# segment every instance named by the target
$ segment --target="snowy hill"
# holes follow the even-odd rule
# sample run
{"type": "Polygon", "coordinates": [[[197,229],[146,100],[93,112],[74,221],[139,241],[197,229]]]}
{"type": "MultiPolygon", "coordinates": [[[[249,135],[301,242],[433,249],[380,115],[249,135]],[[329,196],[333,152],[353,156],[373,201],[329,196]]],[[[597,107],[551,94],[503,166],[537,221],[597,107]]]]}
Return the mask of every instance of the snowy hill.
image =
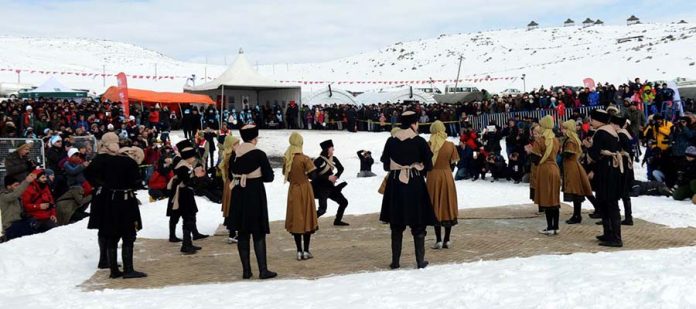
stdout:
{"type": "MultiPolygon", "coordinates": [[[[100,93],[107,87],[116,84],[115,74],[122,71],[129,75],[128,82],[130,87],[158,90],[181,91],[187,77],[195,73],[200,79],[196,82],[201,82],[205,72],[205,65],[179,61],[154,51],[125,43],[101,40],[0,37],[0,82],[17,82],[17,69],[21,70],[20,74],[21,82],[38,85],[53,75],[66,85],[73,88],[88,89],[100,93]],[[103,86],[102,74],[106,73],[106,87],[103,86]]],[[[225,70],[223,66],[208,66],[208,74],[213,77],[225,70]]]]}
{"type": "MultiPolygon", "coordinates": [[[[301,81],[305,91],[316,90],[332,80],[340,89],[361,90],[389,87],[400,84],[418,85],[431,78],[439,88],[455,82],[460,55],[463,59],[460,79],[466,84],[497,91],[507,88],[523,88],[522,74],[526,74],[527,90],[543,85],[581,85],[584,78],[591,77],[597,81],[622,82],[635,77],[651,80],[665,80],[677,77],[696,78],[696,57],[692,52],[696,47],[696,26],[685,24],[644,24],[629,26],[610,26],[541,28],[533,30],[519,29],[457,34],[443,34],[436,38],[407,42],[397,42],[382,49],[323,63],[261,65],[259,72],[280,81],[301,81]]],[[[130,75],[129,86],[159,90],[180,91],[190,74],[197,74],[197,83],[202,83],[206,65],[180,61],[156,52],[129,44],[109,41],[78,39],[51,39],[0,37],[0,82],[17,82],[17,68],[23,83],[39,84],[53,74],[69,87],[90,89],[99,92],[103,90],[102,69],[106,71],[106,87],[116,84],[113,74],[123,71],[130,75]]],[[[224,66],[207,65],[207,77],[212,78],[224,71],[224,66]]]]}
{"type": "MultiPolygon", "coordinates": [[[[260,71],[266,74],[274,73],[276,79],[315,81],[331,80],[338,81],[426,80],[430,78],[452,84],[457,75],[458,57],[463,56],[460,79],[472,79],[463,83],[499,91],[505,88],[523,89],[522,74],[527,74],[527,90],[543,85],[581,85],[584,78],[591,77],[598,81],[621,82],[638,77],[651,80],[664,80],[679,77],[696,77],[696,57],[692,52],[696,46],[696,27],[688,24],[644,24],[629,26],[606,26],[541,28],[533,30],[519,29],[473,33],[443,34],[436,38],[407,42],[398,42],[379,50],[324,63],[293,65],[261,66],[260,71]],[[485,80],[487,76],[500,79],[495,81],[485,80]]],[[[347,87],[365,87],[355,82],[347,87]]]]}

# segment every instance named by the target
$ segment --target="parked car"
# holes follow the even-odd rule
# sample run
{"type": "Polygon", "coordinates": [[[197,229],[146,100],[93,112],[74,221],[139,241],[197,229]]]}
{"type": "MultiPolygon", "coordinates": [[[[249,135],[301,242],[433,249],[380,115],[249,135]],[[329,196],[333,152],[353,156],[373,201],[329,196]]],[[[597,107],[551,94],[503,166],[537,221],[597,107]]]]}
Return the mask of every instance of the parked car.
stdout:
{"type": "Polygon", "coordinates": [[[514,96],[521,95],[522,93],[520,90],[512,88],[508,88],[501,92],[500,95],[501,97],[514,96]]]}
{"type": "Polygon", "coordinates": [[[446,85],[444,93],[440,94],[435,94],[434,97],[437,102],[441,104],[462,102],[463,103],[468,102],[481,101],[483,98],[483,92],[478,89],[478,88],[470,86],[457,86],[457,87],[446,85]]]}

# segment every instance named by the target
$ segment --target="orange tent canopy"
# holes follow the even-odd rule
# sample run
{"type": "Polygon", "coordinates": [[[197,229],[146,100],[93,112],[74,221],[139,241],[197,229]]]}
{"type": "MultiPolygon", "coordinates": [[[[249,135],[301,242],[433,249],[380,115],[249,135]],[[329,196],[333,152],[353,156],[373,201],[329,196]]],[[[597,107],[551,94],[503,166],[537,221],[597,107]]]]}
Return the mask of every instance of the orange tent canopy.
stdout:
{"type": "MultiPolygon", "coordinates": [[[[128,100],[131,102],[156,103],[165,104],[188,103],[201,104],[216,104],[209,96],[196,94],[186,93],[162,92],[158,92],[147,90],[128,88],[128,100]]],[[[119,102],[118,87],[114,86],[110,86],[102,96],[102,98],[114,102],[119,102]]]]}

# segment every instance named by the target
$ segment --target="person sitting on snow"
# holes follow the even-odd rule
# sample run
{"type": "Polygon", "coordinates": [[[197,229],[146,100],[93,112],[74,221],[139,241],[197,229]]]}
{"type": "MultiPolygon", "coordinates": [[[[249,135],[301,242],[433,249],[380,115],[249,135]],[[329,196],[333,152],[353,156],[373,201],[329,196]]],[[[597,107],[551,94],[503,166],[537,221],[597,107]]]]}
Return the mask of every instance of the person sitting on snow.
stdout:
{"type": "Polygon", "coordinates": [[[19,198],[21,197],[31,183],[35,182],[36,175],[32,173],[26,176],[21,183],[14,176],[5,176],[4,180],[5,188],[0,194],[0,213],[2,217],[2,231],[4,231],[4,235],[0,240],[0,242],[29,235],[34,234],[35,221],[25,213],[19,198]]]}
{"type": "Polygon", "coordinates": [[[676,183],[677,187],[673,193],[673,198],[676,200],[683,200],[691,198],[694,203],[696,203],[696,147],[690,145],[685,152],[685,158],[678,170],[678,174],[676,183]]]}
{"type": "Polygon", "coordinates": [[[374,163],[374,160],[371,155],[371,152],[367,150],[361,150],[357,152],[358,157],[360,161],[360,171],[357,175],[357,177],[373,177],[377,175],[371,171],[371,168],[374,163]]]}
{"type": "Polygon", "coordinates": [[[45,232],[57,226],[56,210],[54,200],[49,185],[49,180],[45,170],[38,169],[31,173],[37,177],[22,194],[21,199],[26,213],[37,221],[37,232],[45,232]]]}

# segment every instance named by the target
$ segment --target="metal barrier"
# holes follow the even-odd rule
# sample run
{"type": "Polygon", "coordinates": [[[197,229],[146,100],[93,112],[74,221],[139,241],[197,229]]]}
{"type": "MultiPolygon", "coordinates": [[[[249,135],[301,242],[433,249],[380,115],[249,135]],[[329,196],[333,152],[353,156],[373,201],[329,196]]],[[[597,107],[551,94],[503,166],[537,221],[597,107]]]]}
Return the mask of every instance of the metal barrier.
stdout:
{"type": "Polygon", "coordinates": [[[519,119],[524,118],[531,118],[540,119],[547,115],[551,115],[557,119],[557,123],[561,123],[568,120],[574,112],[578,112],[581,115],[585,116],[595,109],[601,108],[603,106],[584,106],[586,107],[574,108],[567,108],[563,114],[559,116],[558,109],[553,109],[526,111],[503,113],[482,114],[477,116],[470,116],[469,120],[474,130],[479,131],[485,128],[493,120],[498,126],[504,126],[510,118],[515,118],[519,119]]]}
{"type": "Polygon", "coordinates": [[[84,146],[87,148],[87,152],[85,155],[88,160],[90,160],[96,155],[98,142],[94,135],[88,135],[84,136],[71,136],[70,138],[74,147],[80,147],[84,146]]]}
{"type": "Polygon", "coordinates": [[[45,163],[45,149],[43,140],[39,139],[15,138],[0,138],[0,185],[4,186],[4,179],[6,172],[5,160],[11,153],[15,151],[18,146],[29,141],[33,141],[28,157],[42,167],[45,163]]]}

